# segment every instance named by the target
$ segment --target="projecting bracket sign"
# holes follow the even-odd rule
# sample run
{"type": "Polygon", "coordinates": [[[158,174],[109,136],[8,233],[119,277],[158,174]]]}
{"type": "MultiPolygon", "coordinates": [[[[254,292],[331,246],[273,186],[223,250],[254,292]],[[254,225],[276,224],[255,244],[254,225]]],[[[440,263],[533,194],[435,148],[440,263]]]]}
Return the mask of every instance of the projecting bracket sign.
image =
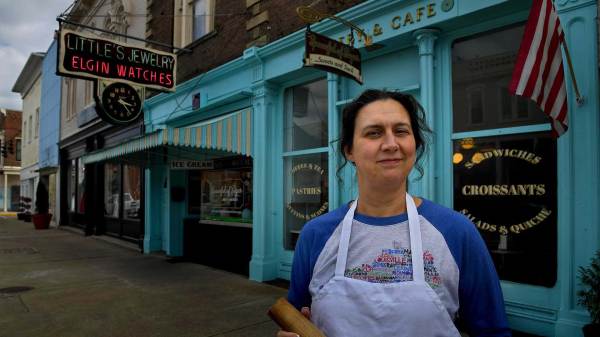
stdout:
{"type": "Polygon", "coordinates": [[[357,49],[322,35],[307,30],[305,35],[306,45],[304,60],[304,66],[309,66],[317,68],[343,76],[351,78],[362,85],[361,62],[361,57],[360,53],[357,49]]]}
{"type": "Polygon", "coordinates": [[[100,38],[96,36],[61,28],[58,46],[57,75],[90,79],[107,79],[155,89],[165,91],[175,91],[176,75],[176,58],[174,54],[164,52],[147,48],[142,48],[135,46],[100,38]]]}

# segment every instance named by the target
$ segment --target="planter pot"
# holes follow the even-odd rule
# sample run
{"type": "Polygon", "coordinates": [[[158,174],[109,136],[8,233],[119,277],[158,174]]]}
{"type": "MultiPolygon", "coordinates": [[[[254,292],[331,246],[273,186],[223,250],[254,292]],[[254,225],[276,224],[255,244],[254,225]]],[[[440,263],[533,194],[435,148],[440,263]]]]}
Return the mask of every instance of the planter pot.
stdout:
{"type": "Polygon", "coordinates": [[[35,227],[35,229],[48,229],[52,215],[53,214],[33,214],[32,217],[33,222],[35,227]]]}
{"type": "Polygon", "coordinates": [[[600,337],[600,324],[596,324],[592,323],[593,324],[588,324],[583,327],[583,333],[584,337],[600,337]]]}

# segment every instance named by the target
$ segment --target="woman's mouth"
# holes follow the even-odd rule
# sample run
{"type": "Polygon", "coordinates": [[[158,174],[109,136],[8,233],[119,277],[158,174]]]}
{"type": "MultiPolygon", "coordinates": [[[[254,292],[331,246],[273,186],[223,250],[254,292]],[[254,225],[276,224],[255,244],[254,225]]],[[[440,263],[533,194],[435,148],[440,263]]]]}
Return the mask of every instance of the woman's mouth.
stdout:
{"type": "Polygon", "coordinates": [[[385,165],[392,165],[400,163],[400,159],[383,159],[376,162],[385,165]]]}

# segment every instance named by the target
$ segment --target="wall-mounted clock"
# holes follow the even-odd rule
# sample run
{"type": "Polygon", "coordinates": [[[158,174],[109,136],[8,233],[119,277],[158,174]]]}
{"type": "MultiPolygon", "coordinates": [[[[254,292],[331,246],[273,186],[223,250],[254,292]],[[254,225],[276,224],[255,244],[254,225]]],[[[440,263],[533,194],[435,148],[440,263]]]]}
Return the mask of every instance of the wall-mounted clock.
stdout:
{"type": "Polygon", "coordinates": [[[101,103],[104,114],[102,117],[108,119],[107,121],[113,124],[118,124],[122,125],[131,123],[139,117],[142,111],[142,104],[140,94],[140,92],[130,85],[125,83],[115,82],[104,87],[101,94],[101,103]]]}

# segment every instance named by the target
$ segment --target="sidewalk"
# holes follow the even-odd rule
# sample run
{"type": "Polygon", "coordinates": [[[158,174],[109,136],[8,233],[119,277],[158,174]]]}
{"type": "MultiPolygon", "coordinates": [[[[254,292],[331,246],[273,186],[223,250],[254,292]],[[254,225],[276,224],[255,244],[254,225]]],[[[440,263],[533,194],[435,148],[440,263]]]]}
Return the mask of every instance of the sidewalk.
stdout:
{"type": "Polygon", "coordinates": [[[106,242],[58,229],[35,231],[32,224],[0,216],[0,337],[138,336],[175,337],[273,337],[278,329],[266,315],[267,308],[279,297],[286,295],[285,289],[251,281],[242,276],[191,263],[170,263],[164,257],[147,255],[106,242]]]}

